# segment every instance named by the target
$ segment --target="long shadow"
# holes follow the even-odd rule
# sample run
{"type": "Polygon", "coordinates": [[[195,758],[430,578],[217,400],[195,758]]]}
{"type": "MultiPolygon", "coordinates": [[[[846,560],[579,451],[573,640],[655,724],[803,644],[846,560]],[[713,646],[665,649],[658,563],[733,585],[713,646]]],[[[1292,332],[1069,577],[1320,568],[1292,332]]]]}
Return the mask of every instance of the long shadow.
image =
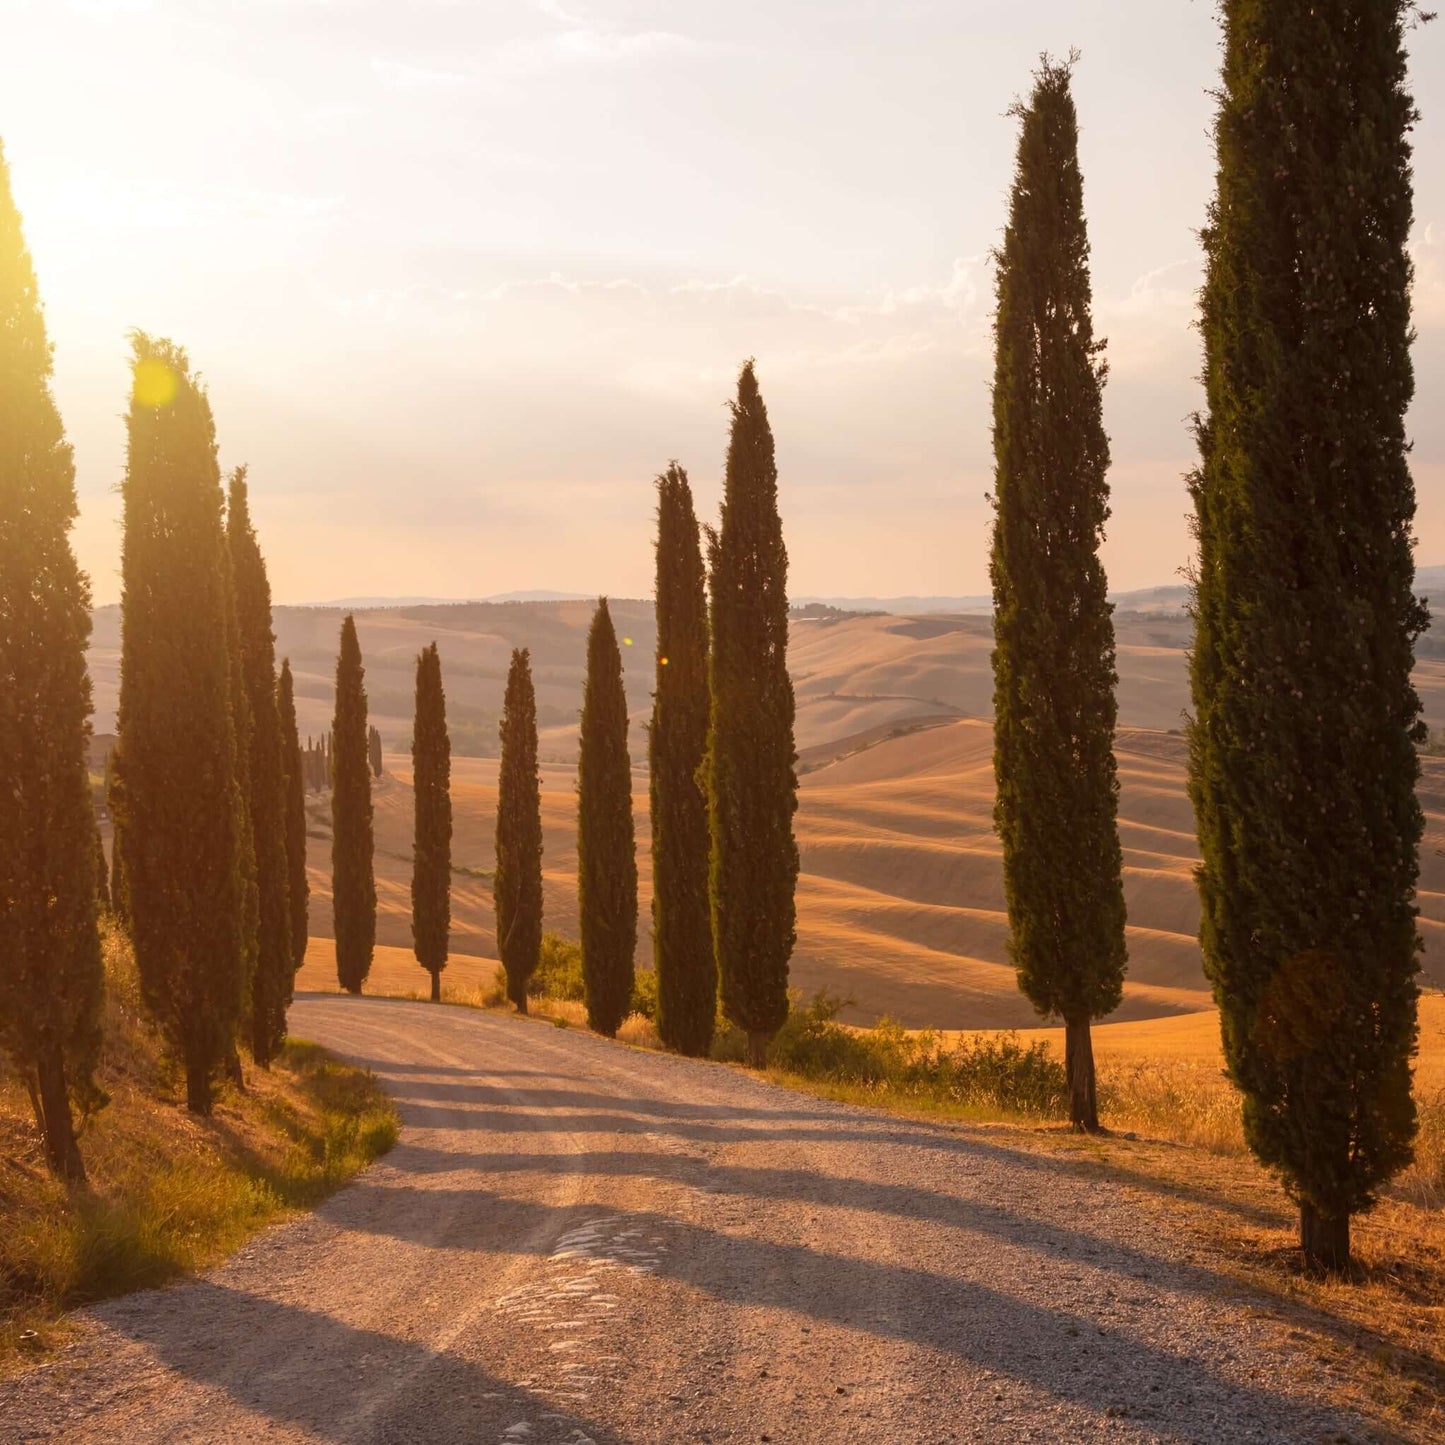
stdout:
{"type": "Polygon", "coordinates": [[[174,1371],[195,1382],[220,1389],[239,1406],[331,1441],[449,1439],[493,1438],[517,1422],[546,1415],[565,1418],[601,1445],[623,1445],[622,1437],[599,1423],[573,1415],[562,1402],[510,1383],[457,1356],[388,1334],[349,1325],[327,1314],[202,1280],[130,1300],[132,1306],[144,1299],[144,1308],[101,1310],[111,1327],[145,1347],[174,1371]],[[379,1400],[362,1387],[386,1379],[389,1389],[379,1400]]]}
{"type": "MultiPolygon", "coordinates": [[[[605,1211],[618,1225],[667,1239],[654,1272],[721,1302],[786,1311],[811,1321],[856,1329],[1011,1377],[1060,1400],[1158,1423],[1165,1438],[1215,1439],[1221,1418],[1247,1418],[1268,1439],[1316,1439],[1325,1426],[1341,1427],[1342,1418],[1255,1383],[1226,1377],[1210,1361],[1140,1339],[1070,1309],[1047,1306],[974,1280],[941,1274],[919,1266],[858,1259],[808,1246],[724,1233],[663,1213],[609,1207],[599,1202],[558,1205],[475,1191],[392,1190],[395,1206],[384,1211],[373,1197],[356,1210],[337,1210],[336,1224],[388,1230],[408,1238],[409,1218],[440,1202],[452,1210],[464,1196],[471,1225],[457,1244],[470,1250],[516,1249],[521,1238],[551,1239],[605,1211]],[[498,1209],[526,1222],[499,1239],[489,1216],[498,1209]]],[[[1041,1276],[1049,1278],[1055,1262],[1041,1259],[1041,1276]]],[[[1213,1347],[1228,1350],[1222,1338],[1213,1347]]]]}
{"type": "MultiPolygon", "coordinates": [[[[922,1147],[944,1152],[1005,1158],[1015,1167],[1048,1174],[1087,1175],[1097,1167],[1083,1159],[1013,1148],[941,1125],[859,1108],[844,1124],[816,1108],[734,1108],[566,1089],[525,1089],[526,1106],[519,1105],[514,1094],[487,1085],[409,1080],[392,1092],[409,1124],[424,1127],[481,1129],[623,1133],[651,1132],[660,1123],[677,1137],[701,1144],[767,1140],[873,1142],[922,1147]],[[722,1124],[750,1120],[790,1123],[786,1128],[723,1128],[722,1124]],[[430,1101],[464,1104],[462,1121],[453,1112],[430,1107],[430,1101]],[[575,1109],[576,1113],[528,1113],[527,1109],[575,1109]]],[[[1129,1174],[1130,1186],[1169,1199],[1187,1198],[1263,1225],[1275,1223],[1277,1215],[1266,1207],[1235,1200],[1198,1184],[1156,1180],[1145,1174],[1129,1174]]]]}
{"type": "MultiPolygon", "coordinates": [[[[494,1177],[520,1174],[595,1177],[628,1177],[682,1183],[734,1198],[862,1210],[891,1218],[923,1222],[987,1236],[1047,1256],[1039,1262],[1054,1271],[1070,1263],[1085,1263],[1128,1280],[1145,1280],[1217,1300],[1234,1283],[1205,1267],[1142,1250],[1125,1242],[1093,1235],[1009,1207],[924,1188],[804,1170],[716,1164],[653,1152],[507,1153],[459,1155],[418,1145],[403,1145],[392,1157],[396,1168],[425,1175],[465,1167],[494,1177]]],[[[425,1218],[389,1211],[383,1230],[414,1242],[428,1242],[425,1218]]],[[[364,1182],[357,1187],[361,1194],[378,1187],[364,1182]]],[[[470,1239],[458,1241],[459,1247],[471,1248],[470,1239]]]]}

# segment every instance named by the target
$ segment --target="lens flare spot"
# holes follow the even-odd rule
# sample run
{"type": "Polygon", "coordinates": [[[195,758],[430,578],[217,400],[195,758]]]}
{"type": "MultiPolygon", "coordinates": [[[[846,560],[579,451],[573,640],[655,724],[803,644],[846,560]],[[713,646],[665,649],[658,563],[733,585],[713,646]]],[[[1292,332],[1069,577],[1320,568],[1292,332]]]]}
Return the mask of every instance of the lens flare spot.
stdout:
{"type": "Polygon", "coordinates": [[[622,639],[624,644],[624,645],[631,646],[633,645],[633,640],[630,636],[626,636],[622,639]]]}
{"type": "Polygon", "coordinates": [[[145,358],[138,362],[134,369],[133,397],[136,403],[144,407],[159,408],[168,405],[174,401],[177,389],[177,376],[173,369],[164,362],[155,358],[145,358]]]}
{"type": "Polygon", "coordinates": [[[660,656],[658,660],[659,666],[668,666],[669,659],[665,656],[660,656]]]}

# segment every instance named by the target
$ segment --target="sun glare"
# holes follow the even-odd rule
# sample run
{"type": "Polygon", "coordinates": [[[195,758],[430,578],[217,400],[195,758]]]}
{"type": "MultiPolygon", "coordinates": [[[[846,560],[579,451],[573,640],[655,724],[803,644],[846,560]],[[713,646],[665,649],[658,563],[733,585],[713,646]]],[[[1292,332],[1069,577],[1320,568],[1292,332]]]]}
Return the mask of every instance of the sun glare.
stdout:
{"type": "Polygon", "coordinates": [[[177,388],[177,379],[173,370],[164,362],[155,358],[146,358],[137,363],[134,372],[133,397],[138,404],[153,408],[167,406],[174,400],[177,388]]]}

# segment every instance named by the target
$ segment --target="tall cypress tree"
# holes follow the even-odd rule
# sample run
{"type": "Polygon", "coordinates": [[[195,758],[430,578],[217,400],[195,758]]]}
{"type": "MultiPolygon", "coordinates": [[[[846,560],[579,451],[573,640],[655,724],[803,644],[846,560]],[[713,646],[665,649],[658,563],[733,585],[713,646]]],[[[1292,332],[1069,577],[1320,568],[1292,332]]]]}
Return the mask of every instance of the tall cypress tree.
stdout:
{"type": "Polygon", "coordinates": [[[637,910],[637,874],[631,788],[631,765],[627,742],[628,716],[620,653],[606,598],[600,600],[589,631],[579,758],[578,862],[580,926],[585,997],[589,1028],[612,1037],[628,1014],[633,987],[637,910]]]}
{"type": "Polygon", "coordinates": [[[1064,1019],[1071,1119],[1076,1128],[1098,1129],[1090,1022],[1119,1006],[1126,960],[1122,857],[1117,828],[1115,645],[1106,578],[1098,553],[1108,508],[1108,443],[1102,426],[1103,345],[1093,339],[1087,239],[1069,66],[1043,61],[1028,103],[1015,105],[1020,134],[1008,225],[997,259],[996,365],[994,386],[995,514],[991,563],[994,603],[995,820],[1002,846],[1011,956],[1022,991],[1040,1013],[1064,1019]]]}
{"type": "Polygon", "coordinates": [[[653,712],[649,732],[654,957],[658,989],[657,1027],[664,1044],[692,1056],[708,1054],[717,1012],[717,972],[712,938],[708,888],[710,842],[706,800],[701,777],[709,724],[708,633],[705,580],[698,525],[686,472],[674,463],[658,481],[658,530],[656,552],[657,661],[653,712]]]}
{"type": "Polygon", "coordinates": [[[185,1069],[188,1108],[203,1115],[211,1112],[216,1074],[233,1055],[245,990],[244,802],[238,783],[232,656],[233,610],[214,428],[209,402],[180,347],[136,333],[133,337],[134,384],[127,421],[128,455],[123,487],[124,520],[121,672],[116,773],[117,823],[131,933],[145,1001],[185,1069]]]}
{"type": "Polygon", "coordinates": [[[513,649],[500,728],[500,752],[495,865],[493,887],[498,952],[506,974],[508,995],[520,1013],[527,1013],[527,984],[539,964],[542,929],[543,890],[541,861],[543,845],[537,760],[536,706],[528,649],[513,649]]]}
{"type": "Polygon", "coordinates": [[[0,798],[0,1045],[26,1075],[38,1098],[48,1166],[60,1177],[83,1181],[84,1171],[73,1128],[71,1098],[92,1102],[91,1075],[98,1049],[102,972],[96,921],[96,831],[86,763],[91,699],[84,652],[90,631],[88,580],[77,566],[68,535],[77,511],[72,454],[50,388],[52,357],[33,269],[11,193],[8,166],[0,149],[0,798]]]}
{"type": "Polygon", "coordinates": [[[1203,236],[1207,267],[1201,302],[1207,412],[1197,425],[1201,464],[1191,480],[1199,547],[1194,594],[1190,784],[1200,839],[1201,944],[1221,1016],[1227,1070],[1244,1095],[1244,1134],[1258,1158],[1278,1171],[1299,1208],[1301,1245],[1312,1263],[1339,1269],[1350,1260],[1350,1220],[1410,1158],[1416,1123],[1409,1064],[1416,1038],[1417,954],[1414,896],[1422,818],[1415,794],[1421,707],[1411,684],[1413,641],[1428,619],[1412,591],[1413,490],[1403,420],[1411,395],[1408,237],[1413,209],[1408,134],[1413,123],[1402,32],[1413,5],[1224,0],[1224,73],[1216,122],[1217,188],[1203,236]]]}
{"type": "Polygon", "coordinates": [[[412,885],[412,929],[416,958],[431,976],[431,1001],[441,1001],[440,976],[447,963],[450,910],[452,812],[449,792],[450,752],[439,651],[435,642],[423,650],[417,660],[415,717],[412,748],[415,809],[414,863],[412,885]]]}
{"type": "Polygon", "coordinates": [[[359,995],[372,963],[376,924],[376,894],[373,867],[373,818],[364,673],[354,617],[348,613],[342,625],[336,679],[335,717],[332,732],[333,899],[336,958],[339,982],[346,991],[359,995]]]}
{"type": "Polygon", "coordinates": [[[277,701],[282,757],[286,767],[285,790],[285,830],[288,883],[289,953],[293,977],[304,961],[309,935],[307,859],[304,762],[300,748],[294,697],[294,682],[288,659],[284,658],[277,686],[277,701]]]}
{"type": "MultiPolygon", "coordinates": [[[[235,747],[235,768],[240,810],[239,857],[242,884],[241,933],[241,980],[243,1029],[238,1032],[251,1033],[253,1008],[253,989],[256,979],[261,917],[255,840],[252,819],[252,727],[251,704],[248,691],[230,534],[223,553],[226,606],[226,643],[231,675],[231,701],[235,747]]],[[[238,1088],[244,1088],[245,1081],[239,1054],[234,1039],[226,1053],[226,1074],[238,1088]]]]}
{"type": "Polygon", "coordinates": [[[271,594],[265,566],[250,517],[245,467],[234,470],[229,481],[227,532],[234,588],[241,673],[249,722],[249,766],[246,773],[258,903],[256,960],[251,992],[250,1040],[256,1063],[266,1068],[285,1037],[286,1015],[294,988],[286,830],[286,770],[280,718],[276,704],[274,638],[271,622],[271,594]]]}
{"type": "Polygon", "coordinates": [[[383,771],[383,764],[382,741],[379,730],[373,725],[368,728],[368,760],[374,777],[381,778],[383,771]]]}
{"type": "Polygon", "coordinates": [[[720,529],[710,541],[712,619],[711,716],[706,770],[711,833],[710,890],[712,925],[722,1004],[727,1018],[748,1034],[748,1062],[761,1068],[770,1039],[786,1018],[788,967],[796,936],[795,886],[800,862],[791,824],[797,803],[793,689],[787,668],[787,557],[777,505],[777,476],[773,438],[751,360],[741,370],[732,416],[720,529]]]}

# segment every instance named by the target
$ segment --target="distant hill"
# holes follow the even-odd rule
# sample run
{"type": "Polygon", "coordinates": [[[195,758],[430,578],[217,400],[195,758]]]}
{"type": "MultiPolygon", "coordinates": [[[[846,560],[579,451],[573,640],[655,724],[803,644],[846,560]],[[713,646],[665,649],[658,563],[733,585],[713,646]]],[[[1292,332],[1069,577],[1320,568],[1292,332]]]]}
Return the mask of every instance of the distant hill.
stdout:
{"type": "MultiPolygon", "coordinates": [[[[273,609],[278,655],[291,657],[301,734],[319,735],[330,725],[336,645],[341,619],[348,610],[357,616],[372,717],[390,750],[410,745],[415,655],[434,638],[440,642],[454,751],[461,756],[491,756],[496,752],[498,715],[512,648],[530,648],[538,699],[543,758],[562,763],[573,760],[592,598],[561,598],[365,605],[362,601],[273,609]]],[[[988,610],[962,606],[982,599],[930,599],[960,604],[952,610],[895,611],[887,599],[854,599],[847,608],[820,600],[795,603],[789,654],[798,703],[797,744],[802,751],[925,718],[989,717],[992,705],[992,628],[988,610]]],[[[1186,651],[1191,634],[1182,584],[1115,594],[1121,727],[1178,729],[1187,701],[1186,651]]],[[[623,645],[624,674],[633,721],[630,741],[641,766],[653,682],[655,625],[651,601],[616,598],[610,603],[623,645]]],[[[96,610],[90,654],[98,733],[113,732],[118,685],[119,609],[113,605],[96,610]]],[[[1419,638],[1417,682],[1431,728],[1445,727],[1445,630],[1444,626],[1419,638]]],[[[1419,591],[1435,597],[1433,611],[1445,617],[1445,566],[1420,569],[1419,591]]]]}

